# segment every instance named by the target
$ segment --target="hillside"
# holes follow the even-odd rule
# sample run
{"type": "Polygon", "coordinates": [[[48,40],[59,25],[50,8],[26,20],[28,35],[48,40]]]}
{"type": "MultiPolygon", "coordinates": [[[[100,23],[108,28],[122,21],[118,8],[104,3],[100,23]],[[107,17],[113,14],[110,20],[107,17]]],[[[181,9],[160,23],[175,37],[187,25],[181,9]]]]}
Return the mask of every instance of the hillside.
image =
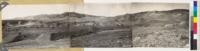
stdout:
{"type": "Polygon", "coordinates": [[[4,40],[5,44],[6,42],[8,47],[24,47],[32,45],[39,46],[41,45],[39,44],[47,44],[52,43],[52,46],[44,45],[41,46],[44,47],[59,47],[63,45],[65,45],[69,47],[185,47],[189,42],[188,25],[189,27],[189,10],[181,9],[175,9],[177,10],[159,11],[150,11],[135,13],[130,13],[113,17],[97,16],[85,14],[82,14],[74,12],[67,12],[60,14],[44,15],[40,15],[32,16],[21,18],[17,18],[13,20],[3,20],[4,40]],[[25,36],[25,38],[23,38],[17,39],[19,38],[16,38],[21,36],[25,36]],[[68,44],[63,44],[63,42],[68,42],[68,44]],[[31,45],[29,41],[33,41],[31,45]],[[39,38],[40,36],[43,37],[44,35],[44,38],[39,38]],[[28,37],[30,36],[35,36],[33,37],[28,37]],[[21,44],[22,46],[18,45],[21,44]],[[15,35],[12,34],[15,33],[15,35]],[[38,43],[33,43],[36,42],[38,43]]]}

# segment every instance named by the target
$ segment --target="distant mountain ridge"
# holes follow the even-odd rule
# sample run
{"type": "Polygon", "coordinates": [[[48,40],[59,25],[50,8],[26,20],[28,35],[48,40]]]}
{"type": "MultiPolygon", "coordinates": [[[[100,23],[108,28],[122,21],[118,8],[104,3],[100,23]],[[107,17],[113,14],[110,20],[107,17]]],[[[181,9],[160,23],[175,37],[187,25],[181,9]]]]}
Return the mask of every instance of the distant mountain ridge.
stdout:
{"type": "MultiPolygon", "coordinates": [[[[188,17],[182,18],[182,15],[186,15],[187,17],[187,13],[190,11],[186,9],[173,9],[175,10],[161,11],[148,11],[136,13],[130,13],[126,14],[113,17],[97,16],[92,15],[84,14],[73,12],[67,12],[60,14],[43,15],[39,15],[27,17],[21,18],[16,18],[16,20],[30,20],[34,21],[33,20],[37,22],[37,21],[46,23],[50,24],[48,23],[61,23],[76,22],[92,22],[98,24],[102,26],[106,26],[107,24],[110,25],[110,24],[115,25],[121,25],[125,24],[126,25],[134,22],[134,24],[139,24],[143,23],[147,22],[146,23],[152,20],[158,20],[160,21],[177,19],[177,20],[179,19],[189,19],[188,17]],[[173,16],[170,16],[171,15],[173,16]],[[172,18],[169,18],[170,17],[172,18]]],[[[175,20],[173,20],[175,21],[177,21],[175,20]]]]}
{"type": "MultiPolygon", "coordinates": [[[[53,20],[54,18],[57,19],[63,18],[61,19],[70,18],[78,18],[91,17],[106,17],[104,16],[97,16],[93,15],[85,14],[74,12],[65,12],[61,14],[45,14],[33,16],[24,17],[20,18],[16,18],[13,20],[24,20],[28,19],[29,20],[49,20],[47,19],[53,20]]],[[[140,14],[147,13],[158,12],[156,13],[163,12],[187,12],[190,10],[184,9],[174,9],[174,10],[160,11],[149,11],[134,13],[129,13],[122,15],[115,16],[113,17],[127,16],[134,16],[140,14]]]]}

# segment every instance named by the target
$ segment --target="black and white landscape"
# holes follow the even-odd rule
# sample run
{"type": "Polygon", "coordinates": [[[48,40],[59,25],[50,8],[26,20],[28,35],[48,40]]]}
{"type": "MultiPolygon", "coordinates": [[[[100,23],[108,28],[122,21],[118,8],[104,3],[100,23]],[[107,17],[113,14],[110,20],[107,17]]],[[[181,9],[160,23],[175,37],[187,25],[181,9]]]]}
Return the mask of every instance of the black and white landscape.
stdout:
{"type": "MultiPolygon", "coordinates": [[[[3,21],[3,41],[7,47],[14,48],[48,48],[55,47],[53,48],[64,47],[121,47],[125,48],[136,47],[176,47],[181,48],[186,47],[189,43],[189,12],[188,8],[189,8],[187,4],[148,4],[134,3],[132,4],[87,4],[83,7],[73,7],[73,11],[67,11],[63,10],[63,13],[51,14],[40,14],[28,16],[20,17],[9,17],[9,19],[5,19],[3,21]],[[159,8],[154,8],[154,7],[158,7],[159,8]],[[83,11],[80,10],[85,10],[83,11]]],[[[8,14],[4,14],[6,18],[8,14]]]]}

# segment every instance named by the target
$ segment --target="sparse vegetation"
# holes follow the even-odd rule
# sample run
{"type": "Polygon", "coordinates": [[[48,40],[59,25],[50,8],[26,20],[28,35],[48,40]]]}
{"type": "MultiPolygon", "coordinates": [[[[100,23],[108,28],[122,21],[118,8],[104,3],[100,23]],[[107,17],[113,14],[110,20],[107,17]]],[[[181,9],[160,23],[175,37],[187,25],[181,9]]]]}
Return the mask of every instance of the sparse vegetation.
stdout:
{"type": "Polygon", "coordinates": [[[59,47],[63,45],[65,45],[73,47],[183,47],[187,44],[189,39],[188,32],[189,25],[188,21],[189,11],[184,9],[176,9],[178,10],[160,11],[152,11],[136,13],[131,14],[131,13],[123,15],[113,17],[93,16],[94,15],[81,14],[73,12],[67,12],[62,14],[44,15],[40,15],[24,18],[20,18],[13,20],[3,20],[3,26],[4,42],[8,44],[9,47],[21,47],[12,44],[23,44],[21,45],[25,47],[26,46],[32,46],[27,43],[32,43],[37,46],[43,46],[48,47],[48,45],[42,45],[40,44],[52,43],[55,47],[59,47]],[[71,42],[69,43],[57,45],[58,42],[71,42]],[[39,44],[31,42],[27,42],[31,39],[31,41],[34,41],[39,43],[39,44]],[[31,36],[37,35],[36,34],[38,35],[34,37],[36,39],[31,38],[31,36]],[[23,43],[16,43],[18,42],[25,42],[23,43]],[[71,39],[69,40],[64,41],[66,40],[65,39],[71,39]],[[30,38],[25,38],[28,37],[30,38]]]}

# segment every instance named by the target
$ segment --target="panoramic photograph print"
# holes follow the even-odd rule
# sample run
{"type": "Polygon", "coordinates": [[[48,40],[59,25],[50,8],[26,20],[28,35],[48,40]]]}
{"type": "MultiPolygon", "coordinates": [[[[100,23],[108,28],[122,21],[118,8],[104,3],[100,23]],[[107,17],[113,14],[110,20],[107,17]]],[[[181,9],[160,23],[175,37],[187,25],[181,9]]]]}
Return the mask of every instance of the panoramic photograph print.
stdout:
{"type": "Polygon", "coordinates": [[[147,47],[154,47],[177,48],[189,48],[189,4],[179,3],[137,3],[131,2],[129,3],[86,3],[82,5],[61,4],[39,5],[9,5],[2,10],[3,22],[3,42],[6,47],[13,48],[66,48],[64,47],[73,48],[94,48],[98,47],[103,48],[107,47],[112,48],[124,48],[147,47]]]}
{"type": "Polygon", "coordinates": [[[74,24],[68,20],[70,16],[68,14],[72,13],[74,11],[75,7],[74,5],[58,4],[42,4],[40,5],[35,4],[31,5],[8,5],[7,7],[2,10],[3,22],[3,43],[4,43],[6,47],[13,48],[63,48],[70,47],[71,42],[70,36],[70,32],[68,28],[69,28],[70,24],[74,24]]]}
{"type": "MultiPolygon", "coordinates": [[[[189,4],[179,3],[136,3],[132,2],[134,3],[85,3],[83,9],[81,9],[85,11],[80,12],[88,15],[83,17],[85,18],[79,18],[82,20],[87,17],[89,18],[89,21],[94,21],[93,25],[94,27],[92,32],[90,33],[85,33],[88,35],[80,36],[72,36],[71,39],[71,46],[74,47],[154,47],[161,48],[159,47],[170,48],[188,48],[189,46],[189,4]]],[[[85,28],[88,26],[84,26],[85,28]]],[[[92,30],[89,28],[88,28],[88,29],[92,30]]]]}
{"type": "MultiPolygon", "coordinates": [[[[130,18],[132,21],[132,26],[133,47],[149,47],[172,48],[189,48],[189,4],[179,3],[147,3],[143,4],[132,4],[132,8],[129,9],[138,9],[134,11],[139,11],[139,12],[132,14],[127,14],[123,17],[130,17],[130,18]]],[[[133,11],[135,10],[130,10],[133,11]]]]}

